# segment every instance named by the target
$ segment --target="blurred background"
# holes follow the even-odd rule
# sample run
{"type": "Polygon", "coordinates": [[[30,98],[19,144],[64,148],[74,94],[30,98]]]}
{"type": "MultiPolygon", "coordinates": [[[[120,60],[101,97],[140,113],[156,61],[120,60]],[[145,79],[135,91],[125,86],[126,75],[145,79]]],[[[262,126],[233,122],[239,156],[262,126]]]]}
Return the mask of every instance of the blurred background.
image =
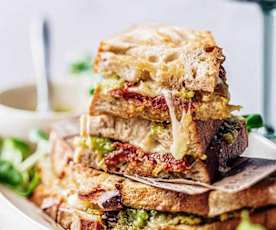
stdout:
{"type": "Polygon", "coordinates": [[[31,57],[29,36],[30,23],[34,17],[40,14],[47,15],[51,23],[53,48],[52,53],[52,75],[57,78],[63,77],[67,75],[68,64],[73,56],[79,55],[94,54],[100,39],[107,37],[113,33],[118,32],[134,24],[145,22],[158,22],[199,29],[206,29],[212,31],[218,42],[223,49],[226,56],[225,65],[233,103],[241,104],[243,108],[242,113],[261,112],[262,80],[262,19],[260,9],[256,4],[242,3],[236,1],[224,0],[118,0],[49,0],[45,1],[39,0],[13,0],[7,1],[1,0],[0,9],[0,47],[1,79],[0,88],[28,81],[34,81],[33,67],[31,57]]]}

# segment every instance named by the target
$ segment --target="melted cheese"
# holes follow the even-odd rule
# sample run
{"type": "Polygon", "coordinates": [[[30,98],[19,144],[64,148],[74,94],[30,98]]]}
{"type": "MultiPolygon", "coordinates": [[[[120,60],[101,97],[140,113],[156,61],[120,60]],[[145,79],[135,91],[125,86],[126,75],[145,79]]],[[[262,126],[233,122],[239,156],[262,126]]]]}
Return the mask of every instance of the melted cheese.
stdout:
{"type": "Polygon", "coordinates": [[[80,135],[83,137],[85,137],[89,135],[90,133],[90,116],[87,114],[83,115],[80,118],[80,135]]]}
{"type": "Polygon", "coordinates": [[[129,87],[129,89],[128,90],[133,92],[140,93],[140,94],[152,97],[160,95],[162,88],[156,82],[152,81],[140,81],[138,85],[136,86],[129,87]]]}
{"type": "Polygon", "coordinates": [[[180,121],[178,121],[176,116],[175,109],[173,105],[172,94],[171,92],[167,90],[163,90],[162,93],[164,96],[168,107],[171,120],[173,142],[171,146],[171,152],[175,158],[177,160],[181,160],[187,152],[189,143],[190,142],[189,137],[189,128],[191,124],[192,120],[191,114],[189,109],[188,112],[183,111],[183,113],[180,121]]]}

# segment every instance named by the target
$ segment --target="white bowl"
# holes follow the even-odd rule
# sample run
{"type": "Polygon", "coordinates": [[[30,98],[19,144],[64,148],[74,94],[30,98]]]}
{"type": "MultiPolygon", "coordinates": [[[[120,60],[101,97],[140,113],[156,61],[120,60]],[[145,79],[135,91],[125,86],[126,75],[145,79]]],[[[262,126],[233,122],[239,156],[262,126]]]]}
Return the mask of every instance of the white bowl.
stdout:
{"type": "Polygon", "coordinates": [[[28,84],[12,88],[5,89],[0,91],[0,136],[14,136],[27,139],[30,131],[35,128],[39,128],[49,132],[51,125],[59,120],[79,115],[87,110],[89,97],[87,88],[83,81],[71,81],[67,80],[60,82],[53,82],[51,85],[51,99],[52,107],[56,110],[65,110],[62,112],[57,112],[39,113],[35,111],[36,105],[36,91],[34,85],[28,84]]]}

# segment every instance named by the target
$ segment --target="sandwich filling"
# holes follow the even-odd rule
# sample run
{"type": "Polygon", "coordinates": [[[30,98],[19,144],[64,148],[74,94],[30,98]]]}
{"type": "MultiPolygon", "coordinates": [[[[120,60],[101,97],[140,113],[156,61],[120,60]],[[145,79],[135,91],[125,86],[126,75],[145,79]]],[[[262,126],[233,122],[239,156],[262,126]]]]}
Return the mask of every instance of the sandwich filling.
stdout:
{"type": "MultiPolygon", "coordinates": [[[[173,145],[174,137],[173,124],[167,123],[162,123],[133,118],[128,120],[113,116],[103,115],[97,116],[82,116],[81,120],[82,136],[88,135],[101,136],[122,142],[131,144],[140,148],[144,151],[153,153],[157,152],[161,154],[170,153],[173,145]]],[[[214,136],[223,122],[219,120],[199,121],[195,121],[190,118],[188,122],[187,129],[182,132],[185,136],[185,139],[179,140],[187,147],[181,153],[192,156],[195,158],[202,156],[214,136]]]]}
{"type": "Polygon", "coordinates": [[[218,87],[214,93],[187,90],[182,88],[180,90],[163,87],[158,87],[154,82],[146,81],[139,82],[138,84],[134,85],[126,83],[115,76],[114,77],[103,80],[96,88],[90,109],[90,114],[110,113],[125,118],[136,117],[140,117],[151,120],[170,122],[170,117],[169,110],[163,91],[170,91],[172,95],[172,103],[176,110],[176,115],[178,119],[181,119],[182,111],[190,109],[194,119],[202,120],[215,119],[224,119],[230,117],[233,110],[239,109],[239,106],[234,106],[229,104],[229,98],[227,86],[223,83],[218,87]]]}
{"type": "MultiPolygon", "coordinates": [[[[212,164],[212,168],[217,167],[224,171],[227,166],[228,161],[237,157],[243,151],[246,146],[246,141],[244,138],[244,125],[238,118],[233,118],[228,120],[227,120],[221,125],[212,141],[204,153],[205,158],[198,159],[198,155],[183,155],[179,160],[170,152],[165,153],[147,151],[130,143],[124,142],[101,136],[88,135],[91,131],[82,132],[86,134],[75,138],[74,143],[75,148],[74,159],[74,163],[81,163],[87,166],[114,173],[133,175],[137,174],[143,176],[170,178],[181,177],[200,180],[209,184],[213,176],[209,176],[207,172],[209,167],[207,164],[212,164]],[[236,150],[234,154],[228,153],[225,149],[225,153],[221,153],[221,148],[224,146],[235,146],[234,143],[241,138],[245,142],[238,148],[236,150]],[[208,175],[201,178],[198,175],[202,174],[208,175]]],[[[156,132],[162,132],[162,128],[156,126],[151,129],[152,135],[156,132]]],[[[178,144],[182,144],[180,139],[178,144]]],[[[235,144],[238,146],[241,144],[235,144]]]]}

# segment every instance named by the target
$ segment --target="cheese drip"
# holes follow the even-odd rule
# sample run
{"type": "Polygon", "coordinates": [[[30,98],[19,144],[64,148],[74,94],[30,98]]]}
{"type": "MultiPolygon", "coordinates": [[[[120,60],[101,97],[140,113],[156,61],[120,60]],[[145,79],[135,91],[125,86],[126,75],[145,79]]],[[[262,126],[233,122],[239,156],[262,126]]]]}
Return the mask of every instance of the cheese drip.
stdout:
{"type": "Polygon", "coordinates": [[[80,135],[83,137],[89,136],[90,134],[90,124],[89,119],[90,121],[90,116],[86,114],[84,116],[83,114],[80,118],[80,135]]]}
{"type": "Polygon", "coordinates": [[[162,94],[164,95],[167,105],[169,109],[170,119],[171,117],[172,132],[173,142],[170,148],[171,152],[176,160],[181,160],[187,153],[189,142],[190,142],[189,137],[189,129],[192,122],[192,117],[189,108],[187,112],[183,110],[183,112],[180,121],[177,119],[174,106],[173,104],[172,93],[168,90],[162,90],[162,94]]]}

